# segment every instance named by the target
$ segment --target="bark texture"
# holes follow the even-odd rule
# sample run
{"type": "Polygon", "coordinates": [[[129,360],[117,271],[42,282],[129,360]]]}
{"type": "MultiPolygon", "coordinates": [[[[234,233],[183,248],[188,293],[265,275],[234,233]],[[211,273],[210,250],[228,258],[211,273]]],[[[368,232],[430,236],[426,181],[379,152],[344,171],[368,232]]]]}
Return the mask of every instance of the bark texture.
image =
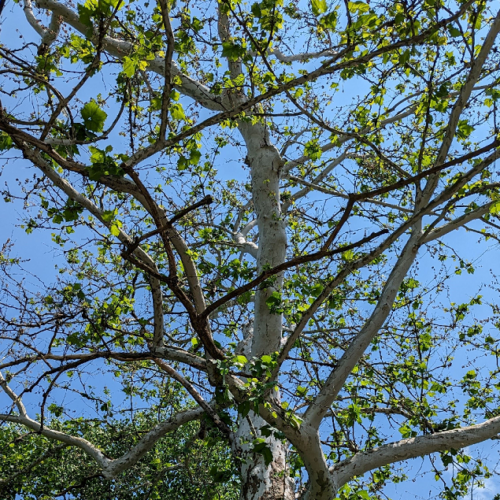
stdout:
{"type": "Polygon", "coordinates": [[[267,467],[263,456],[252,452],[252,439],[255,434],[260,435],[259,429],[267,423],[261,417],[250,411],[248,416],[240,420],[233,450],[241,462],[240,468],[242,485],[241,494],[241,500],[291,500],[295,498],[294,491],[294,484],[289,476],[286,465],[286,448],[281,441],[273,437],[266,438],[266,442],[272,453],[274,459],[267,467]]]}
{"type": "MultiPolygon", "coordinates": [[[[287,237],[280,206],[279,185],[282,160],[276,148],[271,144],[268,132],[262,124],[252,125],[243,122],[239,128],[247,147],[252,184],[252,199],[257,220],[259,238],[257,258],[258,273],[267,267],[273,267],[285,261],[287,237]]],[[[294,498],[294,484],[288,473],[286,463],[286,446],[273,435],[266,438],[266,442],[272,453],[274,459],[267,467],[263,456],[252,452],[251,440],[262,437],[259,429],[268,423],[252,411],[246,418],[240,420],[235,443],[233,447],[241,460],[242,500],[290,500],[294,498]]],[[[272,293],[281,291],[283,280],[282,276],[278,275],[272,286],[257,290],[254,305],[255,313],[251,338],[247,338],[246,348],[244,353],[248,359],[279,351],[282,335],[282,315],[271,312],[266,302],[272,293]]],[[[279,402],[279,394],[274,393],[273,397],[279,402]]]]}

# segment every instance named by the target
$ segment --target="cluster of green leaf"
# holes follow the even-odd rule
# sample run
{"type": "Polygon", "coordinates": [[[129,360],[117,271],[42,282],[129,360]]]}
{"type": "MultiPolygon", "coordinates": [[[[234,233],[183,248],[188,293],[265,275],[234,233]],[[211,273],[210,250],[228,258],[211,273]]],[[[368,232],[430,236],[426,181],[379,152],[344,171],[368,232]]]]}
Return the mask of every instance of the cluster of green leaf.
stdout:
{"type": "MultiPolygon", "coordinates": [[[[34,500],[58,498],[123,500],[154,499],[162,500],[166,498],[212,500],[237,500],[239,487],[236,467],[229,450],[214,428],[194,422],[161,439],[153,450],[145,455],[137,465],[111,480],[104,478],[98,466],[82,450],[57,444],[35,433],[28,433],[20,427],[13,425],[0,426],[0,498],[7,500],[14,500],[21,497],[26,500],[34,500]]],[[[126,418],[104,421],[76,419],[66,421],[54,418],[47,422],[52,428],[79,436],[98,444],[100,448],[107,456],[118,457],[125,453],[158,421],[149,413],[136,413],[133,423],[126,418]]]]}

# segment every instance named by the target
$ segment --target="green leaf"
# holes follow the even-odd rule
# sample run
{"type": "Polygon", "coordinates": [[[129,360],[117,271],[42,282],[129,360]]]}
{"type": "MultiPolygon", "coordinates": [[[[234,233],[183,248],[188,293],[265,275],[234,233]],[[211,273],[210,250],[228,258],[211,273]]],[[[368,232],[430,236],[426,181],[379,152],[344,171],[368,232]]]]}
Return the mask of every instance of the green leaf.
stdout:
{"type": "Polygon", "coordinates": [[[341,255],[342,259],[348,262],[353,260],[354,258],[354,253],[352,250],[348,250],[341,255]]]}
{"type": "Polygon", "coordinates": [[[362,490],[362,491],[357,492],[357,498],[361,500],[371,500],[372,497],[369,494],[366,490],[362,490]]]}
{"type": "Polygon", "coordinates": [[[116,209],[111,211],[103,211],[101,217],[102,215],[102,219],[106,222],[111,222],[115,217],[117,213],[116,209]]]}
{"type": "Polygon", "coordinates": [[[210,469],[210,474],[215,483],[223,483],[227,482],[231,478],[232,472],[231,470],[220,470],[216,467],[215,466],[210,469]]]}
{"type": "Polygon", "coordinates": [[[87,129],[96,132],[102,132],[104,128],[104,124],[107,117],[107,115],[99,106],[95,100],[91,100],[91,101],[84,105],[81,111],[81,115],[84,121],[84,124],[87,129]]]}
{"type": "Polygon", "coordinates": [[[245,366],[248,362],[247,358],[246,357],[242,355],[237,355],[239,356],[235,356],[232,360],[233,364],[234,365],[241,368],[241,367],[245,366]]]}
{"type": "Polygon", "coordinates": [[[327,5],[326,0],[311,0],[311,2],[313,14],[317,16],[327,11],[327,5]]]}
{"type": "Polygon", "coordinates": [[[267,437],[271,436],[273,433],[273,429],[270,425],[266,425],[260,428],[260,432],[262,436],[267,437]]]}
{"type": "Polygon", "coordinates": [[[64,408],[54,403],[53,403],[48,406],[48,410],[57,417],[60,417],[62,414],[64,410],[64,408]]]}
{"type": "Polygon", "coordinates": [[[4,132],[0,132],[0,151],[6,150],[10,149],[13,145],[13,143],[11,137],[4,132]]]}
{"type": "Polygon", "coordinates": [[[92,18],[94,15],[94,10],[92,6],[82,5],[81,4],[77,6],[77,8],[80,22],[89,28],[93,27],[92,26],[92,18]]]}
{"type": "Polygon", "coordinates": [[[463,139],[467,139],[474,130],[474,127],[469,124],[467,120],[460,120],[458,126],[457,134],[458,138],[463,139]]]}
{"type": "Polygon", "coordinates": [[[407,63],[410,59],[410,52],[409,50],[405,50],[399,57],[399,61],[402,65],[403,64],[407,63]]]}
{"type": "Polygon", "coordinates": [[[253,3],[251,7],[252,14],[253,14],[255,18],[260,18],[262,17],[262,13],[260,5],[257,3],[253,3]]]}
{"type": "Polygon", "coordinates": [[[184,120],[186,119],[182,105],[179,103],[177,103],[172,105],[170,109],[170,113],[173,119],[178,120],[184,120]]]}
{"type": "Polygon", "coordinates": [[[254,443],[253,451],[256,453],[260,454],[264,457],[265,465],[268,466],[272,462],[273,458],[272,452],[267,443],[261,438],[254,440],[255,445],[254,443]]]}
{"type": "Polygon", "coordinates": [[[273,306],[279,305],[281,303],[282,299],[281,298],[281,294],[277,291],[275,291],[267,298],[266,303],[270,308],[273,306]]]}
{"type": "Polygon", "coordinates": [[[498,216],[500,212],[500,200],[495,202],[490,206],[489,212],[491,215],[495,215],[498,216]]]}
{"type": "Polygon", "coordinates": [[[292,415],[287,415],[289,422],[293,428],[298,429],[299,429],[303,421],[300,417],[294,414],[290,414],[292,415]]]}
{"type": "Polygon", "coordinates": [[[110,16],[117,6],[119,11],[123,3],[118,0],[88,0],[82,5],[78,5],[79,19],[82,23],[88,27],[92,27],[92,18],[100,18],[103,16],[110,16]]]}
{"type": "Polygon", "coordinates": [[[120,228],[122,225],[121,221],[117,220],[116,219],[110,227],[110,231],[113,236],[119,236],[120,232],[120,228]]]}
{"type": "Polygon", "coordinates": [[[331,30],[335,29],[337,24],[338,16],[336,11],[332,11],[323,17],[322,18],[320,22],[322,26],[331,30]]]}
{"type": "Polygon", "coordinates": [[[361,13],[365,13],[369,11],[370,9],[369,5],[363,2],[359,1],[355,2],[349,2],[348,5],[349,10],[354,13],[358,12],[361,13]]]}
{"type": "Polygon", "coordinates": [[[244,402],[238,405],[238,411],[242,418],[245,418],[248,414],[251,408],[251,402],[249,401],[244,401],[244,402]]]}
{"type": "Polygon", "coordinates": [[[296,390],[297,395],[301,397],[303,397],[307,394],[308,390],[308,388],[306,387],[298,386],[296,390]]]}
{"type": "Polygon", "coordinates": [[[123,59],[123,72],[130,78],[135,74],[136,68],[137,66],[136,61],[126,56],[123,59]]]}
{"type": "Polygon", "coordinates": [[[241,44],[230,42],[223,42],[222,47],[223,47],[222,54],[223,57],[227,57],[231,61],[235,61],[241,58],[246,54],[246,50],[241,44]]]}
{"type": "Polygon", "coordinates": [[[305,144],[304,153],[307,156],[312,160],[317,160],[321,157],[322,153],[322,150],[320,145],[318,139],[312,139],[305,144]]]}

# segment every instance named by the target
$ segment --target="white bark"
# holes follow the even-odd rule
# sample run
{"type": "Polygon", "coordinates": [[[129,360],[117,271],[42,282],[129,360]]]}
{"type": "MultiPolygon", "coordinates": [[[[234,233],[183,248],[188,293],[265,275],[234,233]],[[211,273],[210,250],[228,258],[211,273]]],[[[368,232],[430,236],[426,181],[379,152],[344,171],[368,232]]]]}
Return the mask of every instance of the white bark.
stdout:
{"type": "Polygon", "coordinates": [[[440,226],[428,232],[424,233],[420,241],[421,244],[428,243],[442,237],[451,232],[462,227],[466,224],[472,221],[480,218],[489,213],[490,207],[495,202],[491,202],[457,218],[442,226],[440,226]]]}
{"type": "Polygon", "coordinates": [[[17,408],[22,418],[27,418],[27,414],[26,409],[24,405],[18,395],[14,393],[14,392],[9,386],[6,381],[1,372],[0,373],[0,386],[7,395],[13,402],[17,408]]]}
{"type": "MultiPolygon", "coordinates": [[[[261,273],[264,268],[273,267],[285,261],[286,253],[286,235],[285,224],[282,216],[280,200],[280,172],[282,161],[276,148],[270,144],[268,133],[264,126],[259,124],[253,126],[244,123],[239,126],[246,143],[248,152],[248,158],[251,170],[253,203],[256,214],[259,233],[259,244],[257,258],[257,273],[261,273]]],[[[273,287],[256,291],[255,306],[254,338],[251,356],[259,356],[279,350],[282,331],[282,318],[280,314],[271,314],[266,301],[273,292],[281,290],[283,280],[282,276],[278,275],[273,287]]]]}
{"type": "Polygon", "coordinates": [[[500,432],[500,417],[495,417],[480,424],[399,441],[382,446],[369,451],[356,454],[352,459],[341,463],[332,468],[332,475],[339,488],[355,476],[360,476],[369,471],[385,465],[431,454],[436,452],[455,449],[456,450],[482,442],[497,436],[500,432]]]}
{"type": "Polygon", "coordinates": [[[6,421],[21,424],[46,437],[81,449],[97,462],[102,469],[104,477],[111,479],[115,477],[121,472],[131,467],[136,463],[149,451],[153,448],[158,440],[168,433],[174,431],[184,424],[194,420],[200,419],[204,413],[204,409],[198,408],[176,414],[167,421],[159,424],[141,438],[138,444],[120,458],[114,460],[106,457],[100,449],[85,439],[70,435],[42,426],[34,420],[28,417],[4,414],[0,414],[0,421],[6,421]]]}
{"type": "Polygon", "coordinates": [[[337,492],[337,485],[334,480],[334,477],[330,474],[323,451],[318,430],[304,423],[300,427],[301,435],[301,441],[295,445],[300,452],[308,474],[308,481],[307,488],[300,500],[332,500],[337,492]]]}
{"type": "Polygon", "coordinates": [[[255,259],[257,259],[258,253],[258,247],[255,243],[247,241],[242,232],[239,232],[234,235],[234,240],[237,244],[241,246],[242,252],[246,253],[250,255],[255,259]]]}
{"type": "Polygon", "coordinates": [[[278,49],[275,48],[270,50],[270,53],[274,56],[281,62],[288,63],[298,61],[306,61],[312,59],[324,57],[330,57],[334,56],[337,52],[332,49],[326,49],[322,51],[316,52],[305,53],[301,53],[293,55],[287,55],[283,53],[278,49]]]}
{"type": "Polygon", "coordinates": [[[242,486],[240,497],[243,500],[291,500],[295,497],[293,491],[294,487],[292,479],[287,475],[286,450],[281,441],[271,436],[266,438],[266,443],[274,456],[270,466],[266,466],[263,456],[252,452],[254,438],[263,438],[259,431],[267,422],[251,411],[246,418],[240,420],[233,444],[233,449],[236,455],[240,456],[242,460],[240,471],[242,486]]]}
{"type": "MultiPolygon", "coordinates": [[[[330,49],[326,49],[321,51],[304,53],[294,54],[289,55],[285,54],[280,50],[276,48],[270,48],[267,53],[275,57],[279,61],[284,63],[301,62],[307,61],[313,59],[324,57],[331,57],[337,54],[336,50],[330,49]]],[[[260,55],[254,52],[250,52],[250,55],[255,56],[260,55]]]]}
{"type": "Polygon", "coordinates": [[[102,469],[105,476],[106,476],[107,467],[111,460],[105,456],[101,450],[100,450],[87,440],[50,429],[45,426],[42,427],[39,423],[29,417],[4,414],[0,414],[0,422],[3,421],[11,422],[20,424],[50,439],[62,442],[69,445],[77,447],[81,449],[97,462],[102,469]]]}
{"type": "Polygon", "coordinates": [[[42,37],[45,35],[45,30],[36,18],[33,12],[31,0],[24,0],[24,10],[25,16],[28,22],[38,34],[42,37]]]}
{"type": "MultiPolygon", "coordinates": [[[[240,122],[238,127],[246,145],[248,163],[251,171],[252,197],[259,237],[259,249],[249,247],[247,242],[246,250],[251,252],[256,250],[257,268],[259,274],[265,267],[273,267],[284,262],[286,254],[286,228],[281,214],[280,191],[280,173],[283,162],[276,148],[271,144],[267,128],[261,122],[253,125],[246,122],[240,122]]],[[[267,423],[262,417],[250,411],[247,417],[239,420],[237,432],[232,444],[235,452],[243,459],[241,467],[242,490],[241,495],[242,500],[290,500],[294,498],[293,483],[286,473],[286,449],[282,442],[273,436],[266,437],[266,441],[273,454],[273,459],[270,466],[266,466],[263,456],[252,452],[251,440],[260,437],[259,429],[267,423]]],[[[273,292],[282,290],[283,277],[278,275],[272,287],[257,290],[255,296],[253,330],[251,337],[251,347],[246,350],[249,359],[278,351],[281,342],[282,330],[282,314],[271,314],[266,301],[273,292]]],[[[230,26],[228,17],[219,9],[218,27],[220,40],[224,42],[230,38],[230,26]]],[[[228,109],[246,102],[245,96],[237,91],[226,93],[224,101],[228,109]]],[[[233,80],[242,73],[241,61],[228,61],[228,66],[233,80]]],[[[238,231],[236,236],[244,245],[246,233],[238,231]]]]}
{"type": "Polygon", "coordinates": [[[203,371],[207,370],[206,364],[206,360],[200,357],[188,352],[181,349],[170,347],[156,347],[151,350],[158,356],[168,360],[184,363],[190,366],[195,367],[203,371]]]}
{"type": "Polygon", "coordinates": [[[24,13],[27,20],[41,38],[42,45],[49,46],[58,36],[62,21],[61,16],[55,13],[52,14],[48,28],[45,28],[38,20],[34,14],[31,0],[24,0],[24,13]]]}
{"type": "MultiPolygon", "coordinates": [[[[171,76],[179,76],[182,82],[182,84],[175,87],[182,93],[194,99],[209,110],[224,110],[217,97],[210,93],[210,90],[202,84],[182,73],[173,61],[171,71],[171,76]]],[[[46,9],[61,17],[78,32],[85,36],[88,31],[88,27],[81,23],[77,14],[72,10],[63,4],[55,0],[37,0],[35,3],[39,8],[46,9]]],[[[106,52],[120,59],[132,53],[134,50],[133,44],[126,41],[106,36],[103,42],[103,47],[106,52]]],[[[164,58],[157,57],[149,63],[149,69],[154,72],[162,76],[165,74],[164,67],[164,58]]],[[[40,31],[39,35],[44,35],[40,31]]]]}
{"type": "MultiPolygon", "coordinates": [[[[250,125],[246,123],[240,123],[239,128],[247,147],[252,183],[252,197],[259,234],[259,244],[257,254],[257,273],[268,267],[273,267],[284,262],[286,255],[286,230],[281,211],[280,194],[280,175],[282,161],[278,151],[270,142],[268,132],[263,124],[250,125]]],[[[243,442],[253,439],[249,419],[259,438],[259,429],[267,422],[261,417],[251,412],[246,420],[241,418],[236,436],[236,449],[245,459],[241,468],[242,482],[242,500],[290,500],[294,498],[293,482],[286,472],[286,449],[281,441],[272,436],[265,439],[273,455],[273,461],[270,466],[266,467],[262,456],[251,452],[251,446],[243,442]]],[[[279,351],[282,334],[282,314],[271,314],[266,301],[274,291],[281,292],[283,276],[278,275],[272,287],[257,290],[255,295],[253,337],[248,359],[279,351]]]]}

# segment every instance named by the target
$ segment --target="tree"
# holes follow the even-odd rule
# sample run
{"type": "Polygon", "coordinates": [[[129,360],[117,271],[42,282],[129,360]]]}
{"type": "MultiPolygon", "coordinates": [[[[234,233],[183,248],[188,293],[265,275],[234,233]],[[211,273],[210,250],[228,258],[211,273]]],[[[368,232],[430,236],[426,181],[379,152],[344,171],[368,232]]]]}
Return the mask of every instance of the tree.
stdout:
{"type": "MultiPolygon", "coordinates": [[[[488,318],[478,287],[459,305],[444,292],[462,271],[475,272],[460,252],[497,237],[500,194],[495,162],[500,155],[497,122],[500,12],[494,1],[286,2],[281,0],[197,2],[90,0],[78,5],[52,0],[23,1],[24,18],[38,34],[37,42],[14,38],[0,46],[2,61],[1,144],[6,173],[21,161],[35,172],[17,194],[9,185],[3,193],[6,203],[21,198],[27,209],[23,226],[28,233],[49,232],[60,255],[53,280],[36,289],[24,279],[22,259],[11,242],[3,247],[2,349],[3,443],[17,457],[32,449],[20,473],[34,472],[31,494],[55,494],[63,481],[85,498],[85,486],[72,481],[102,475],[108,483],[90,482],[103,494],[124,498],[120,484],[137,485],[146,498],[173,498],[168,467],[182,468],[176,440],[196,442],[220,447],[216,457],[207,450],[200,474],[223,484],[205,489],[209,498],[231,498],[238,483],[242,500],[380,498],[388,484],[403,480],[398,467],[408,459],[427,456],[438,479],[449,465],[453,476],[443,488],[444,498],[458,498],[490,473],[486,464],[471,460],[469,446],[494,438],[500,433],[497,328],[500,311],[493,298],[488,318]],[[44,452],[54,457],[72,449],[57,479],[42,464],[44,452]],[[93,403],[93,420],[71,405],[66,395],[93,403]],[[145,492],[155,473],[162,475],[164,487],[145,492]],[[459,248],[452,245],[454,232],[461,236],[459,248]]],[[[21,487],[9,468],[3,483],[14,495],[21,487]]]]}
{"type": "MultiPolygon", "coordinates": [[[[78,448],[55,442],[36,433],[27,435],[22,425],[12,424],[1,429],[0,439],[2,454],[0,489],[1,497],[6,500],[38,498],[104,499],[119,498],[125,500],[141,498],[216,499],[233,500],[238,499],[238,486],[237,471],[226,446],[216,428],[210,428],[203,440],[199,439],[199,426],[194,422],[190,422],[162,440],[132,468],[124,471],[113,479],[105,478],[96,462],[78,448]]],[[[105,422],[80,419],[67,420],[63,423],[54,418],[50,423],[51,428],[65,432],[83,435],[87,439],[96,442],[105,453],[118,456],[127,452],[157,421],[157,415],[153,411],[146,413],[137,412],[132,423],[121,419],[105,422]]],[[[164,419],[169,413],[160,410],[164,419]]]]}

